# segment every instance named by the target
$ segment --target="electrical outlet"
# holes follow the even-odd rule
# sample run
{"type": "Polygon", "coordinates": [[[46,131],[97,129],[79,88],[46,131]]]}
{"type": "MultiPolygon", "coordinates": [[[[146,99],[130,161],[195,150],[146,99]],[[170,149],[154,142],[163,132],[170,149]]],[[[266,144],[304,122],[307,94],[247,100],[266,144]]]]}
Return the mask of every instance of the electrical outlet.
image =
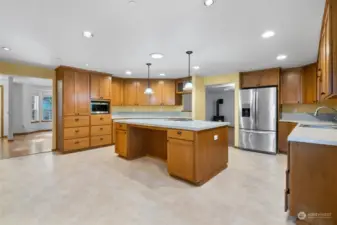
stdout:
{"type": "Polygon", "coordinates": [[[214,140],[218,140],[218,135],[214,135],[214,140]]]}

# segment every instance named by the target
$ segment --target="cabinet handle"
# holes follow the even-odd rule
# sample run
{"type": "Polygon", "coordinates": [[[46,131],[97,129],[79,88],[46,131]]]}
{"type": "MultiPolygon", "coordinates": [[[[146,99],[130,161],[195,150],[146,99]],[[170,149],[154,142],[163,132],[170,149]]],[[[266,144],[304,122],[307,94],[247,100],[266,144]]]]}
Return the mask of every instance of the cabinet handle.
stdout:
{"type": "Polygon", "coordinates": [[[79,144],[79,141],[75,141],[77,142],[74,142],[74,144],[79,144]]]}
{"type": "Polygon", "coordinates": [[[100,128],[100,130],[103,130],[103,128],[100,128]]]}
{"type": "Polygon", "coordinates": [[[104,120],[105,119],[101,117],[100,120],[104,120]]]}
{"type": "Polygon", "coordinates": [[[78,131],[80,130],[75,130],[76,133],[80,132],[78,131]]]}
{"type": "Polygon", "coordinates": [[[77,118],[74,120],[77,122],[80,120],[77,118]]]}
{"type": "Polygon", "coordinates": [[[177,134],[180,135],[183,133],[180,131],[178,131],[177,134]]]}
{"type": "Polygon", "coordinates": [[[326,92],[321,92],[321,95],[324,95],[325,93],[326,92]]]}
{"type": "Polygon", "coordinates": [[[100,138],[101,142],[103,139],[104,138],[100,138]]]}

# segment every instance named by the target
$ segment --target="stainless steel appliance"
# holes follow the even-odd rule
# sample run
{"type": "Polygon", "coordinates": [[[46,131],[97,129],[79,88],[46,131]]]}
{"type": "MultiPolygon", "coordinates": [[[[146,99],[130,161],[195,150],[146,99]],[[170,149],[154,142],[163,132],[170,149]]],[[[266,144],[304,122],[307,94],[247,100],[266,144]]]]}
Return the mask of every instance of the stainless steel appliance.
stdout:
{"type": "Polygon", "coordinates": [[[91,114],[109,114],[110,112],[110,101],[100,101],[92,100],[91,103],[91,114]]]}
{"type": "Polygon", "coordinates": [[[239,97],[239,119],[240,117],[239,126],[239,147],[243,149],[252,150],[272,154],[276,154],[277,150],[277,91],[276,87],[266,87],[268,88],[244,89],[240,90],[239,97]]]}

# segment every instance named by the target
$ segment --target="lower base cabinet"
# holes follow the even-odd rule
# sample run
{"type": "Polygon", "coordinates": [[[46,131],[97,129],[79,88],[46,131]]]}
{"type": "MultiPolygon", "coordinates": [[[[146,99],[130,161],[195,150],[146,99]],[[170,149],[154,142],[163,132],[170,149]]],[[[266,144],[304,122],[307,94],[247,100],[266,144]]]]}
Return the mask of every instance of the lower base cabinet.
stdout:
{"type": "Polygon", "coordinates": [[[280,153],[287,153],[288,151],[288,143],[287,139],[289,135],[292,131],[297,125],[297,123],[289,122],[279,122],[278,125],[278,148],[280,153]]]}
{"type": "Polygon", "coordinates": [[[115,152],[121,156],[123,157],[127,157],[128,156],[127,151],[127,131],[125,130],[121,130],[117,129],[115,132],[115,152]]]}
{"type": "Polygon", "coordinates": [[[68,140],[64,140],[64,144],[63,149],[65,151],[69,151],[83,149],[89,148],[89,139],[88,137],[86,138],[81,138],[68,140]]]}
{"type": "Polygon", "coordinates": [[[112,137],[111,135],[102,135],[104,136],[99,136],[91,137],[91,146],[94,147],[108,145],[110,145],[112,140],[111,141],[112,137]]]}
{"type": "Polygon", "coordinates": [[[190,181],[194,181],[195,177],[194,170],[194,142],[190,141],[175,139],[169,138],[167,144],[167,158],[168,170],[171,175],[179,177],[190,181]]]}

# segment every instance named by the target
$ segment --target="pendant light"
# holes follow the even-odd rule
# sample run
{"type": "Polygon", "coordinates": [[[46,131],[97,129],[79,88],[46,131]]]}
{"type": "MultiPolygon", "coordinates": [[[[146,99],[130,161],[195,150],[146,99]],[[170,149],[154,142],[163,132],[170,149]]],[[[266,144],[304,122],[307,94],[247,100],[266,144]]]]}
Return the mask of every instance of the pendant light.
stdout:
{"type": "Polygon", "coordinates": [[[144,94],[150,95],[153,94],[153,91],[150,87],[150,78],[149,80],[150,76],[150,69],[151,63],[147,63],[146,65],[148,66],[148,85],[146,89],[145,90],[144,94]]]}
{"type": "Polygon", "coordinates": [[[183,91],[192,91],[193,86],[192,84],[190,70],[190,60],[191,54],[194,52],[190,51],[185,52],[188,54],[188,75],[189,79],[188,82],[186,82],[183,88],[183,91]]]}

